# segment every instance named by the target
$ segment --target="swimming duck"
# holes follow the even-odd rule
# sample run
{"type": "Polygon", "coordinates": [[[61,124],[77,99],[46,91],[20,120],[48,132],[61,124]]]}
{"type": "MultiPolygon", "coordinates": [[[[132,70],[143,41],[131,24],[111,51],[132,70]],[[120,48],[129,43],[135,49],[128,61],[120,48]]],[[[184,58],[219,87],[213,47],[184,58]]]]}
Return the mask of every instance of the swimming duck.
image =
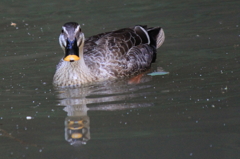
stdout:
{"type": "Polygon", "coordinates": [[[64,52],[64,57],[62,58],[57,66],[53,81],[54,86],[79,86],[90,83],[112,79],[114,79],[136,75],[150,68],[151,64],[156,61],[156,49],[161,46],[165,39],[164,30],[160,27],[155,27],[147,28],[147,26],[137,25],[133,27],[121,29],[115,31],[102,33],[85,39],[84,33],[83,33],[79,24],[75,22],[68,22],[63,25],[59,40],[60,45],[64,52]]]}

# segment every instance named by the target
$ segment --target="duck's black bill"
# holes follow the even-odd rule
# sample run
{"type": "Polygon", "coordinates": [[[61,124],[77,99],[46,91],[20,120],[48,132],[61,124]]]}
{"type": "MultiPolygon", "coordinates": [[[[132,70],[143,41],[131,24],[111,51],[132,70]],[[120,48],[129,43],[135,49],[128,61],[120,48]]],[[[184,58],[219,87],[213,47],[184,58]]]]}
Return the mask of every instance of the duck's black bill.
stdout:
{"type": "Polygon", "coordinates": [[[67,40],[67,45],[65,49],[65,53],[66,53],[65,57],[63,59],[66,61],[73,62],[79,60],[80,60],[79,53],[79,49],[77,45],[77,40],[75,39],[72,41],[68,39],[67,40]]]}

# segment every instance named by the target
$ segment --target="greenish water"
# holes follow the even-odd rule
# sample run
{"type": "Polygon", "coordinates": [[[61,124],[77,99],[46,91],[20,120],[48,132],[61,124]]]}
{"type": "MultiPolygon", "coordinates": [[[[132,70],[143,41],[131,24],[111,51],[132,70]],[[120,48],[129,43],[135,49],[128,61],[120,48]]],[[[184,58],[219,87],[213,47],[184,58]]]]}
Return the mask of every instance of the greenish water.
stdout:
{"type": "Polygon", "coordinates": [[[91,0],[81,1],[26,1],[0,1],[0,79],[1,83],[0,92],[0,150],[1,158],[57,158],[61,159],[96,158],[175,158],[181,159],[192,158],[215,158],[220,159],[239,158],[240,154],[240,122],[239,115],[240,89],[239,85],[240,59],[240,6],[240,2],[236,0],[230,2],[217,0],[205,1],[98,1],[91,0]],[[161,67],[171,74],[163,76],[143,76],[141,84],[128,84],[128,79],[112,82],[108,82],[77,89],[57,89],[52,86],[52,79],[56,65],[63,55],[58,43],[58,38],[62,24],[69,21],[75,21],[81,24],[83,31],[87,37],[95,34],[140,24],[146,24],[150,26],[160,26],[164,28],[166,40],[162,47],[158,50],[158,58],[151,71],[161,67]],[[81,137],[80,131],[83,135],[80,142],[72,139],[81,137]],[[10,25],[16,23],[15,27],[10,25]]]}

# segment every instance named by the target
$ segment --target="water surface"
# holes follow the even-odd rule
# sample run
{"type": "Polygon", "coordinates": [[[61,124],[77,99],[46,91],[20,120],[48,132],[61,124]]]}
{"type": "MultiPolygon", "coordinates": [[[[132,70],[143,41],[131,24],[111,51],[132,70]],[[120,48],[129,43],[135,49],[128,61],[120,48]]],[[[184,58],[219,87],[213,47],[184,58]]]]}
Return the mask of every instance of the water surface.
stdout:
{"type": "Polygon", "coordinates": [[[240,22],[239,1],[235,0],[230,2],[217,0],[203,1],[103,1],[88,0],[84,1],[57,1],[45,2],[37,0],[33,1],[13,1],[0,1],[0,19],[0,49],[1,53],[0,72],[1,87],[0,96],[0,133],[0,153],[3,158],[133,158],[216,158],[220,159],[239,158],[240,154],[239,113],[239,84],[240,22]],[[139,84],[129,84],[128,79],[124,79],[111,82],[105,82],[81,88],[69,89],[54,88],[52,84],[52,78],[55,71],[55,66],[63,55],[58,43],[58,38],[62,25],[69,21],[78,21],[86,37],[99,33],[139,24],[163,27],[166,35],[166,41],[158,51],[158,59],[150,71],[155,71],[160,67],[171,74],[162,76],[144,76],[139,84]],[[16,27],[10,24],[16,22],[16,27]]]}

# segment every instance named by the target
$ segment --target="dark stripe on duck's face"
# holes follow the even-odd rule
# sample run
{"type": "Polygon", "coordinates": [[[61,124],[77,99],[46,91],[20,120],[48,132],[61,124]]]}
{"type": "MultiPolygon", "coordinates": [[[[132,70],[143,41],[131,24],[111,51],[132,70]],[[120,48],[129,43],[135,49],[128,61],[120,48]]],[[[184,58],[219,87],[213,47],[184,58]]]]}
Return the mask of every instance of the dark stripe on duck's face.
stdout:
{"type": "Polygon", "coordinates": [[[75,39],[72,41],[68,39],[67,40],[67,45],[65,49],[65,54],[66,52],[64,59],[66,61],[72,62],[76,61],[80,59],[79,56],[79,49],[77,45],[77,40],[75,39]]]}

